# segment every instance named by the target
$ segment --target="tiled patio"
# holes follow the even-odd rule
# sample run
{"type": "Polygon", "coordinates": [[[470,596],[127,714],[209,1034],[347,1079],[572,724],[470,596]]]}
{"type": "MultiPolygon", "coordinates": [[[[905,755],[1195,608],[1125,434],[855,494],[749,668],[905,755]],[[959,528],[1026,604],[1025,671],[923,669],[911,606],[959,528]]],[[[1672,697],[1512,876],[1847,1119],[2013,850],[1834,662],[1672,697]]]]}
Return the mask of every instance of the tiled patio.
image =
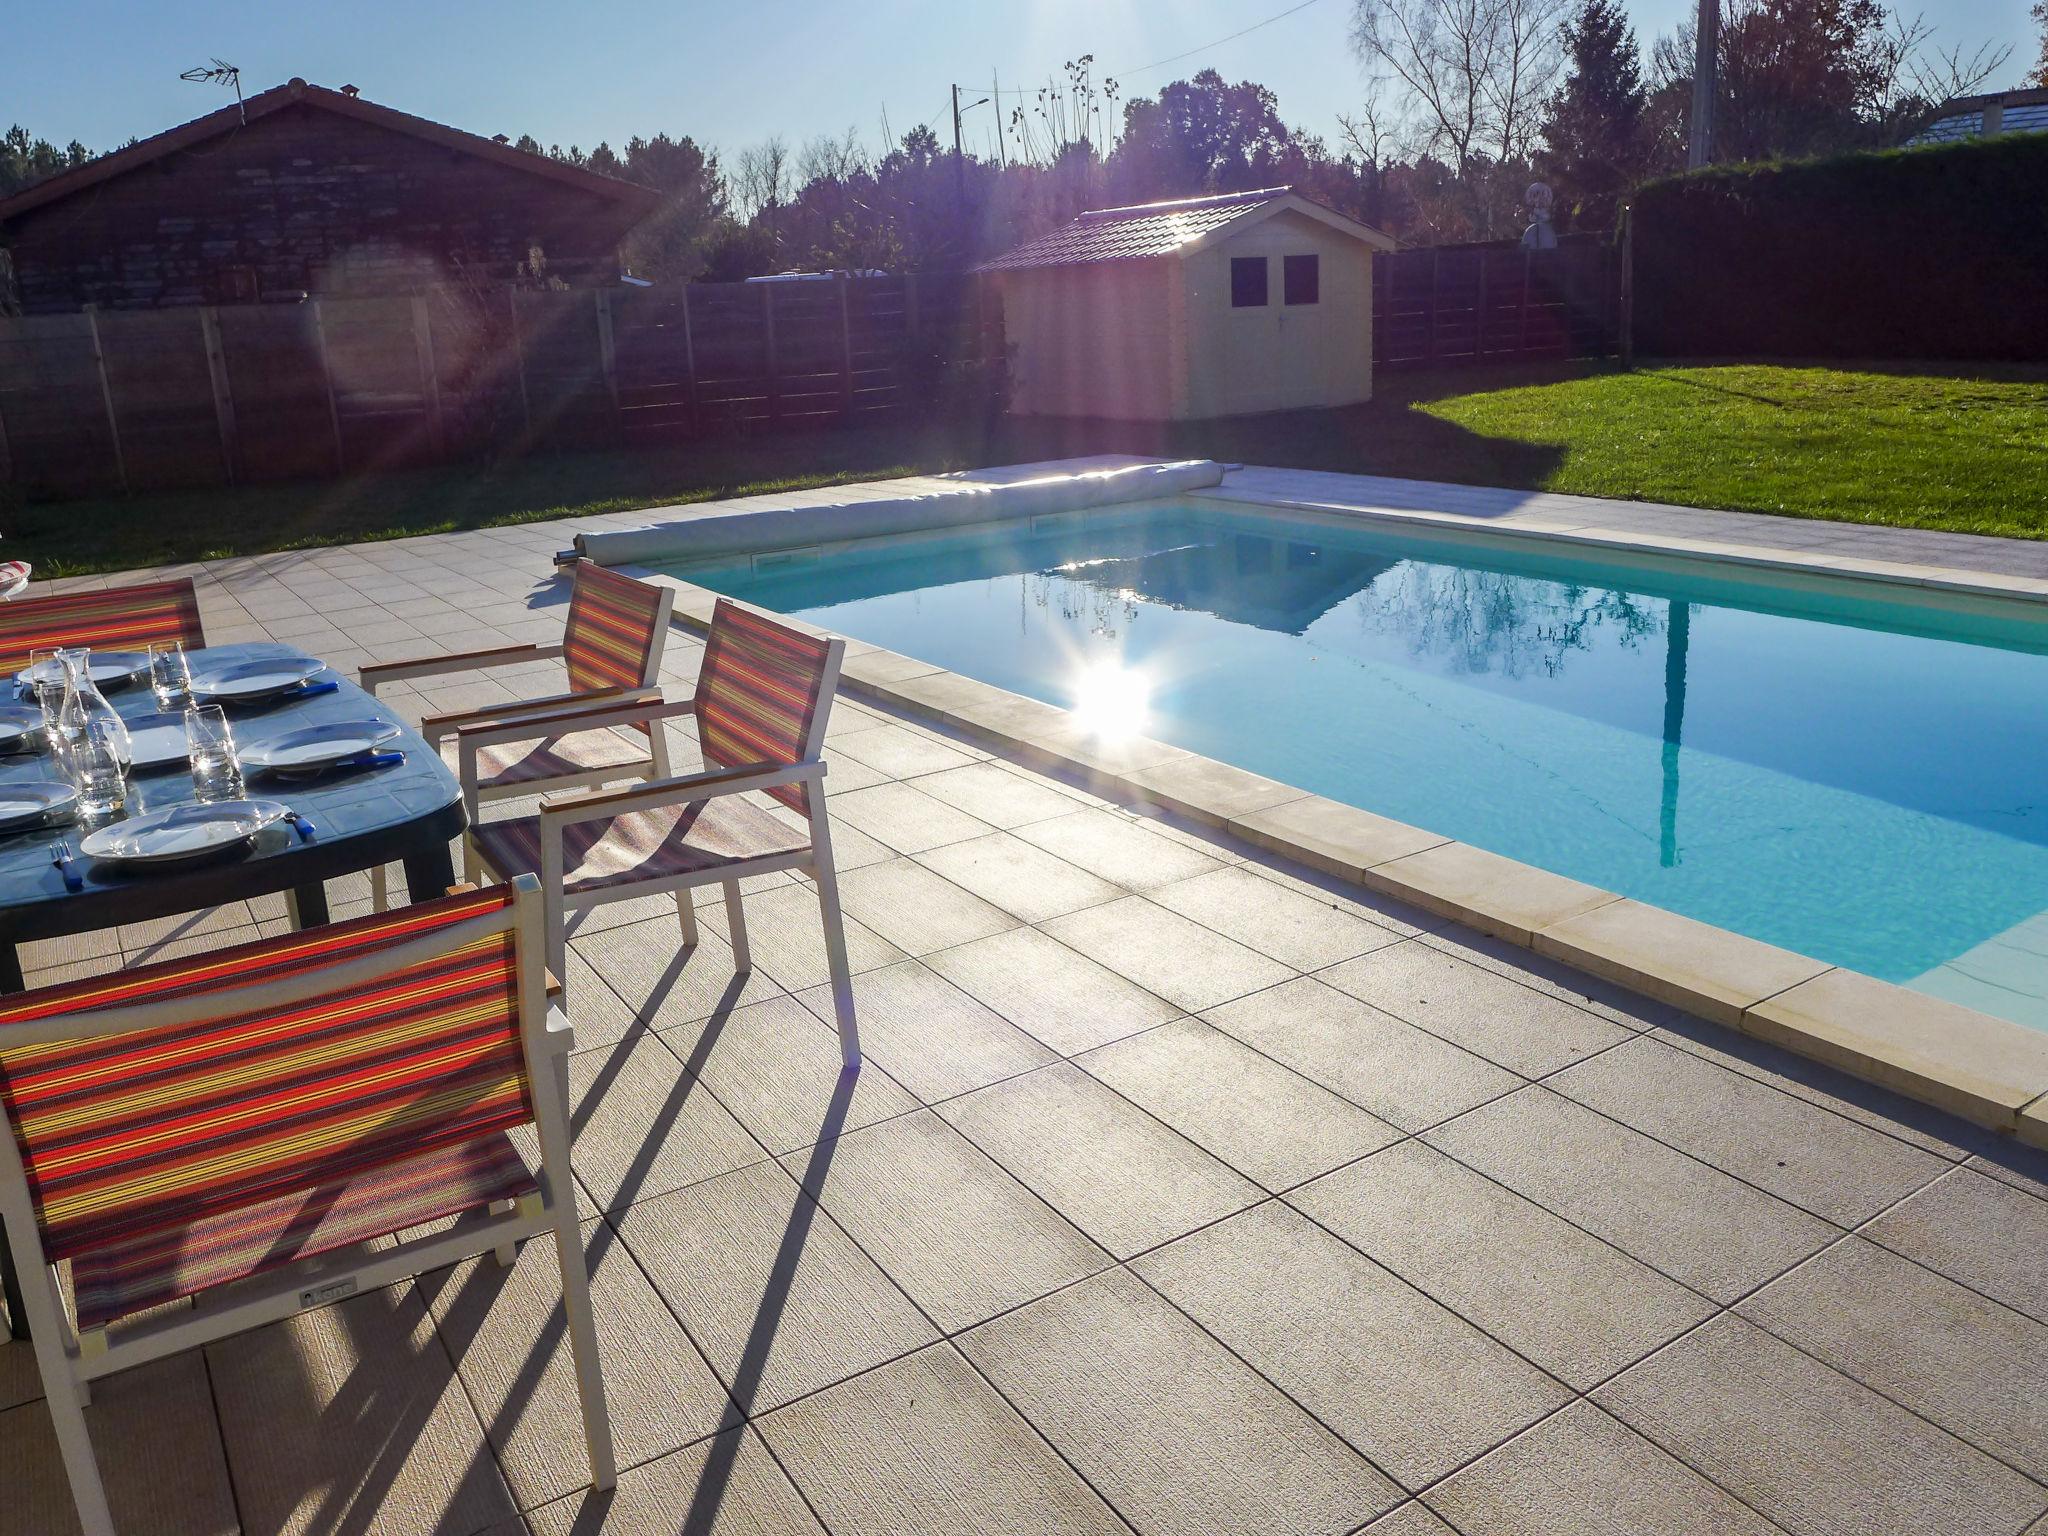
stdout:
{"type": "MultiPolygon", "coordinates": [[[[607,908],[573,938],[575,1152],[622,1474],[614,1497],[589,1497],[550,1252],[430,1274],[102,1384],[89,1413],[119,1522],[133,1536],[277,1532],[612,1533],[1351,1532],[1414,1536],[1592,1532],[2048,1533],[2048,1157],[1500,945],[999,761],[977,747],[842,698],[833,717],[830,783],[866,1061],[841,1077],[811,892],[779,876],[749,898],[755,972],[737,981],[715,902],[686,960],[671,906],[607,908]]],[[[555,525],[230,562],[201,573],[210,638],[290,640],[339,664],[560,635],[555,525]]],[[[0,1534],[74,1529],[27,1349],[0,1345],[0,1534]]],[[[131,962],[280,925],[281,907],[258,903],[117,936],[131,962]]],[[[400,697],[414,710],[486,702],[537,682],[503,674],[400,697]]],[[[120,958],[70,941],[30,949],[31,984],[120,958]]],[[[701,647],[678,632],[665,679],[684,693],[701,647]]]]}

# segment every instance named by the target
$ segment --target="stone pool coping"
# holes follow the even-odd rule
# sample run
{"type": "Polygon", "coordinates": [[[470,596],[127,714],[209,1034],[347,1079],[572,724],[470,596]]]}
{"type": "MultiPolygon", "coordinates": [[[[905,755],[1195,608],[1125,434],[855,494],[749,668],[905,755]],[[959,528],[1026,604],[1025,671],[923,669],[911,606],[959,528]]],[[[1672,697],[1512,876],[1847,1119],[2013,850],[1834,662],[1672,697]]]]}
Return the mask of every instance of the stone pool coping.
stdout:
{"type": "MultiPolygon", "coordinates": [[[[1069,711],[847,636],[842,685],[849,691],[940,722],[1029,764],[1072,776],[1107,798],[1149,804],[1303,864],[1556,959],[1714,1023],[1782,1047],[2048,1150],[2048,1034],[1783,949],[1288,785],[1150,738],[1105,742],[1081,728],[1069,711]]],[[[1728,560],[1748,566],[1894,583],[1994,599],[2048,602],[2048,580],[1706,541],[1649,530],[1557,529],[1454,513],[1338,506],[1319,500],[1210,494],[1190,498],[1229,507],[1277,506],[1435,530],[1451,527],[1618,552],[1728,560]]],[[[718,594],[666,573],[622,565],[619,570],[676,590],[675,622],[695,631],[706,629],[718,594]]]]}

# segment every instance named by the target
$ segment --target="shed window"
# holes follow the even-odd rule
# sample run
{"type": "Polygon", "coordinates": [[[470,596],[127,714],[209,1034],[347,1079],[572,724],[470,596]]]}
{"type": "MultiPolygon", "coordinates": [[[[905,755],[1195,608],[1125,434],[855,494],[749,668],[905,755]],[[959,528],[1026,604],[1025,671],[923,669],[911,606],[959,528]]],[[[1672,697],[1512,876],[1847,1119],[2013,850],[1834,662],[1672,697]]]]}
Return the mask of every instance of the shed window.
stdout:
{"type": "Polygon", "coordinates": [[[1268,303],[1268,283],[1267,260],[1264,256],[1232,258],[1230,266],[1231,274],[1231,302],[1233,307],[1265,307],[1268,303]]]}
{"type": "Polygon", "coordinates": [[[1286,255],[1283,260],[1283,293],[1285,305],[1313,305],[1319,301],[1319,256],[1315,254],[1286,255]]]}

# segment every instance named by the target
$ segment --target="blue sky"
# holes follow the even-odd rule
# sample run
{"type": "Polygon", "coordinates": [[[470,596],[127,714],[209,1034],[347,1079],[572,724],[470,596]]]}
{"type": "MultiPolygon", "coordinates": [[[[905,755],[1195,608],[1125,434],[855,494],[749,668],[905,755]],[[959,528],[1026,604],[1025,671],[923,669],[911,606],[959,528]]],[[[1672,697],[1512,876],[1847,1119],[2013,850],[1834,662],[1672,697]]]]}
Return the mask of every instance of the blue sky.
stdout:
{"type": "MultiPolygon", "coordinates": [[[[1205,45],[1284,10],[1291,0],[748,0],[575,0],[543,6],[513,0],[351,0],[338,4],[70,0],[60,8],[43,0],[40,21],[13,28],[0,62],[0,125],[19,120],[40,136],[104,147],[190,119],[224,100],[217,88],[180,82],[179,71],[217,55],[241,66],[249,91],[299,75],[325,85],[358,84],[369,98],[483,134],[531,132],[544,142],[618,142],[636,132],[687,134],[731,152],[778,131],[793,143],[852,127],[876,146],[884,109],[895,135],[922,119],[943,127],[948,84],[957,79],[984,96],[993,69],[1007,87],[1041,83],[1067,59],[1087,51],[1136,94],[1211,65],[1230,79],[1255,78],[1276,90],[1287,119],[1326,136],[1357,99],[1361,75],[1346,45],[1350,0],[1315,0],[1297,13],[1163,68],[1138,67],[1205,45]]],[[[1926,0],[1949,40],[2010,40],[2016,55],[1993,85],[2015,85],[2032,50],[2027,0],[1926,0]]],[[[1691,9],[1692,0],[1634,0],[1630,8],[1645,45],[1691,9]]],[[[985,105],[967,116],[969,147],[979,151],[993,121],[985,105]]]]}

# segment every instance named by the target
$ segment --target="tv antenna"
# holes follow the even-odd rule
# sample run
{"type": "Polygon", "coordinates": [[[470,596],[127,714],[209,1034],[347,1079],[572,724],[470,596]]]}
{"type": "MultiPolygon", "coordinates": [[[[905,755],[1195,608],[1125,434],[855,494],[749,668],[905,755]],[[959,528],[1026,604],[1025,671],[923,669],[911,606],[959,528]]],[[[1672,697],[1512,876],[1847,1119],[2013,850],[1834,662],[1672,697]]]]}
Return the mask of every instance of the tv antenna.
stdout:
{"type": "Polygon", "coordinates": [[[195,67],[182,72],[180,78],[185,81],[197,83],[214,83],[234,89],[242,122],[246,126],[246,109],[240,86],[240,69],[215,57],[210,62],[210,66],[195,67]]]}

